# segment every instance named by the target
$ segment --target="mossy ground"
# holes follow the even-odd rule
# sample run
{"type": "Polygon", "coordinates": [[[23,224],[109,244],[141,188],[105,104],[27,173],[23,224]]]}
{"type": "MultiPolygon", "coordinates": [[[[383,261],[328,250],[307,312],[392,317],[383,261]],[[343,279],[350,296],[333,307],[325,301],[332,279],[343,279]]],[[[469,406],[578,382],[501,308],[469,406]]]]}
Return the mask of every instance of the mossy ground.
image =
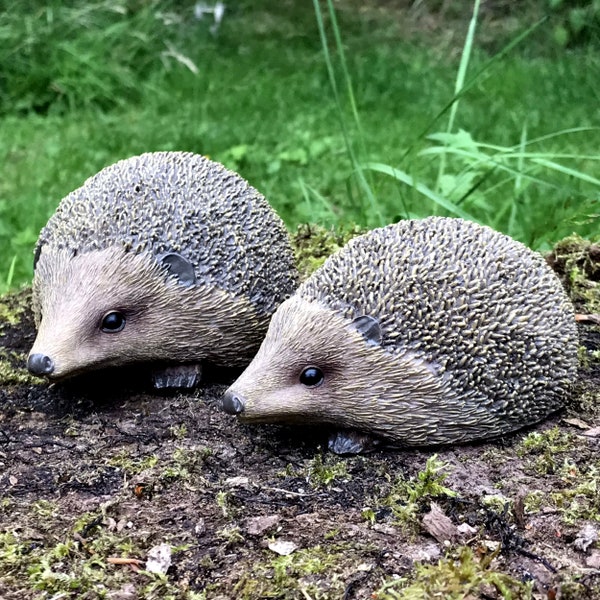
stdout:
{"type": "MultiPolygon", "coordinates": [[[[341,458],[325,452],[327,431],[319,428],[250,427],[240,425],[213,407],[227,382],[213,382],[191,394],[157,395],[149,392],[139,371],[106,373],[64,386],[49,387],[24,376],[23,362],[34,335],[27,290],[0,300],[0,594],[3,600],[55,598],[128,600],[136,598],[211,599],[239,598],[411,600],[433,598],[592,599],[600,597],[600,543],[593,537],[600,532],[600,327],[581,324],[583,368],[577,394],[566,410],[536,427],[490,443],[425,451],[382,449],[364,456],[341,458]],[[172,564],[164,576],[144,571],[148,551],[164,542],[172,548],[172,564]],[[447,539],[426,518],[436,504],[446,517],[447,539]]],[[[321,231],[317,236],[317,248],[328,247],[342,242],[325,240],[321,231]]],[[[572,265],[568,257],[552,264],[572,265]]],[[[307,248],[312,236],[301,232],[307,248]]],[[[588,252],[597,274],[598,260],[588,252]]],[[[578,311],[589,306],[579,300],[578,311]]]]}

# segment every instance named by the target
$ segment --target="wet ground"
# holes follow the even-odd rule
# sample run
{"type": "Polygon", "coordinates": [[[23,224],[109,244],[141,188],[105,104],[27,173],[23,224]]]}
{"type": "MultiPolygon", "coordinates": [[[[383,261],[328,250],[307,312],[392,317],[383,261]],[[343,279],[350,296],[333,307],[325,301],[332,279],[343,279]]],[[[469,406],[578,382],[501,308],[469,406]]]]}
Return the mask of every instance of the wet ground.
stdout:
{"type": "MultiPolygon", "coordinates": [[[[34,336],[27,291],[0,300],[0,598],[7,600],[37,598],[208,598],[363,599],[374,598],[559,598],[600,599],[600,325],[581,324],[582,369],[576,392],[566,410],[541,424],[492,443],[431,450],[382,449],[363,456],[339,457],[326,452],[328,430],[241,425],[214,407],[232,374],[219,372],[199,390],[189,394],[158,395],[147,388],[144,373],[116,371],[89,378],[68,386],[52,386],[30,378],[22,366],[34,336]],[[155,569],[165,574],[148,573],[147,558],[160,550],[164,558],[155,569]]],[[[561,270],[574,268],[558,253],[552,262],[561,270]]],[[[597,281],[591,278],[588,297],[600,298],[597,281]]],[[[593,247],[584,257],[598,273],[593,247]]],[[[586,303],[572,290],[582,312],[586,303]]]]}

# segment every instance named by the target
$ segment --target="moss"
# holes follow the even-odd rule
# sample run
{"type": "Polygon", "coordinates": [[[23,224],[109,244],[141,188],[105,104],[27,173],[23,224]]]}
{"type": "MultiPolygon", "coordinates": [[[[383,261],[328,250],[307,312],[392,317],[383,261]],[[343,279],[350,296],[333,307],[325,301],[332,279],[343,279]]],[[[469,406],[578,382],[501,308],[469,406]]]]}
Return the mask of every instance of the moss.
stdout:
{"type": "Polygon", "coordinates": [[[524,600],[532,598],[532,584],[521,582],[495,568],[496,552],[477,556],[469,547],[461,547],[433,565],[425,564],[417,564],[412,578],[399,578],[387,581],[372,597],[378,600],[422,600],[428,598],[443,598],[447,600],[463,600],[467,598],[494,597],[510,598],[514,600],[524,600]]]}
{"type": "Polygon", "coordinates": [[[242,543],[245,541],[243,536],[239,527],[234,525],[232,526],[226,526],[218,530],[216,536],[225,542],[227,548],[229,549],[237,544],[242,543]]]}
{"type": "Polygon", "coordinates": [[[17,292],[13,292],[0,296],[0,333],[1,335],[7,325],[15,326],[20,323],[24,312],[31,306],[31,288],[25,288],[17,292]]]}
{"type": "Polygon", "coordinates": [[[576,600],[600,598],[600,578],[591,576],[593,577],[583,577],[584,581],[578,581],[576,580],[563,582],[560,586],[560,600],[576,600]]]}
{"type": "MultiPolygon", "coordinates": [[[[35,597],[76,598],[80,600],[93,600],[110,597],[109,590],[118,590],[124,585],[134,585],[139,596],[147,599],[200,600],[205,596],[190,591],[185,582],[170,581],[167,577],[142,572],[135,573],[125,566],[109,564],[108,557],[141,558],[147,552],[129,537],[127,529],[119,533],[107,526],[106,517],[101,511],[81,514],[76,522],[60,537],[48,538],[42,543],[36,541],[39,536],[35,535],[30,539],[25,537],[20,528],[0,533],[0,571],[3,575],[3,583],[28,598],[33,590],[42,594],[35,597]]],[[[47,502],[36,502],[33,506],[38,517],[48,518],[54,516],[55,504],[47,502]]],[[[188,547],[183,546],[173,549],[177,551],[185,551],[188,547]]]]}
{"type": "Polygon", "coordinates": [[[538,491],[534,491],[526,495],[524,502],[526,514],[535,514],[544,509],[556,510],[560,515],[562,522],[567,525],[573,525],[583,520],[600,522],[600,460],[581,468],[569,460],[565,460],[557,474],[559,484],[549,493],[538,491]]]}
{"type": "Polygon", "coordinates": [[[571,447],[572,436],[568,433],[562,431],[558,426],[556,426],[541,432],[535,431],[528,434],[521,443],[521,448],[516,449],[519,456],[534,453],[540,453],[548,451],[552,453],[564,452],[571,447]]]}
{"type": "Polygon", "coordinates": [[[600,459],[590,464],[580,467],[566,459],[559,473],[560,481],[564,487],[549,494],[551,505],[559,510],[564,523],[573,524],[579,520],[585,520],[600,521],[600,459]]]}
{"type": "Polygon", "coordinates": [[[302,281],[309,277],[314,271],[322,265],[329,256],[343,247],[352,238],[367,231],[355,225],[344,229],[328,229],[312,224],[299,225],[292,237],[292,244],[295,250],[296,259],[302,281]]]}
{"type": "Polygon", "coordinates": [[[330,487],[333,482],[337,480],[349,481],[350,477],[347,468],[347,460],[332,454],[325,454],[317,453],[312,459],[306,462],[304,467],[300,468],[288,464],[283,472],[279,473],[283,477],[292,477],[305,479],[313,489],[318,489],[330,487]]]}
{"type": "Polygon", "coordinates": [[[243,575],[235,586],[236,598],[243,600],[250,600],[256,598],[278,598],[282,599],[309,598],[341,598],[345,587],[343,577],[332,577],[333,572],[343,572],[345,566],[350,565],[354,559],[350,547],[344,544],[337,545],[323,546],[319,545],[299,550],[289,555],[272,558],[272,554],[265,554],[265,560],[255,565],[243,575]]]}
{"type": "Polygon", "coordinates": [[[368,508],[363,508],[361,512],[361,516],[366,522],[370,524],[374,524],[377,520],[377,514],[372,508],[366,507],[368,508]]]}
{"type": "Polygon", "coordinates": [[[172,454],[172,459],[163,470],[161,475],[161,479],[166,480],[180,480],[187,481],[191,480],[193,476],[198,474],[202,469],[207,458],[212,455],[212,449],[204,447],[196,448],[187,448],[177,447],[172,454]]]}
{"type": "Polygon", "coordinates": [[[233,518],[236,512],[236,508],[233,504],[231,493],[223,490],[219,490],[216,495],[216,504],[220,509],[224,517],[233,518]]]}
{"type": "Polygon", "coordinates": [[[591,363],[592,358],[591,354],[585,346],[580,345],[578,348],[578,357],[579,367],[584,370],[589,370],[591,363]]]}
{"type": "Polygon", "coordinates": [[[574,437],[571,433],[563,431],[556,426],[541,432],[535,431],[528,434],[517,448],[517,455],[521,458],[532,457],[527,459],[526,464],[536,473],[542,475],[554,473],[560,461],[560,455],[563,453],[573,449],[574,437]]]}
{"type": "Polygon", "coordinates": [[[600,379],[600,313],[593,315],[589,315],[590,321],[584,314],[578,329],[580,345],[578,346],[579,380],[586,379],[600,379]]]}
{"type": "MultiPolygon", "coordinates": [[[[22,324],[31,302],[31,288],[25,288],[17,292],[12,292],[0,297],[0,337],[7,334],[11,328],[16,328],[22,324]]],[[[13,386],[39,384],[41,380],[30,375],[26,368],[26,354],[5,348],[0,348],[0,386],[13,386]]]]}
{"type": "Polygon", "coordinates": [[[33,503],[31,506],[32,511],[36,514],[36,516],[42,519],[49,519],[55,517],[59,510],[58,506],[55,502],[51,502],[47,500],[42,499],[33,503]]]}
{"type": "Polygon", "coordinates": [[[444,486],[443,484],[448,475],[447,464],[439,460],[436,453],[428,458],[424,469],[411,479],[398,478],[393,485],[389,495],[383,500],[382,504],[390,507],[397,521],[407,532],[416,533],[419,528],[419,521],[418,516],[429,504],[431,499],[443,496],[448,497],[457,496],[454,491],[444,486]]]}
{"type": "Polygon", "coordinates": [[[96,590],[102,592],[108,584],[118,585],[122,577],[109,577],[103,554],[99,554],[95,547],[84,545],[69,536],[65,539],[56,540],[53,545],[43,545],[27,539],[22,539],[13,531],[0,535],[0,570],[5,574],[7,584],[21,590],[36,590],[48,595],[58,595],[66,597],[89,598],[104,597],[104,594],[95,595],[96,590]]]}
{"type": "Polygon", "coordinates": [[[7,350],[0,347],[0,386],[12,386],[40,384],[41,380],[31,375],[25,367],[26,361],[26,356],[22,353],[7,350]]]}
{"type": "Polygon", "coordinates": [[[576,417],[595,419],[600,415],[600,391],[596,385],[591,385],[581,389],[577,395],[576,398],[569,407],[569,413],[576,417]]]}
{"type": "Polygon", "coordinates": [[[571,298],[580,312],[593,313],[600,313],[600,245],[582,238],[576,234],[563,240],[557,244],[547,258],[549,262],[559,276],[571,298]]]}
{"type": "Polygon", "coordinates": [[[523,502],[524,508],[525,513],[530,515],[539,513],[543,506],[545,498],[545,493],[538,491],[533,491],[526,494],[523,502]]]}
{"type": "Polygon", "coordinates": [[[206,600],[207,596],[205,592],[200,593],[191,591],[187,588],[187,584],[183,582],[177,586],[169,582],[168,576],[159,574],[146,574],[153,580],[142,588],[138,597],[147,600],[206,600]]]}
{"type": "Polygon", "coordinates": [[[188,433],[186,425],[182,423],[183,424],[172,425],[169,430],[173,438],[178,440],[183,439],[187,437],[188,433]]]}
{"type": "Polygon", "coordinates": [[[342,479],[347,481],[349,478],[346,461],[336,456],[327,454],[324,459],[323,454],[316,454],[313,459],[309,462],[308,469],[308,480],[311,486],[316,489],[324,487],[328,487],[336,480],[342,479]]]}
{"type": "Polygon", "coordinates": [[[480,502],[483,506],[493,511],[498,514],[502,514],[506,511],[507,505],[509,506],[513,503],[512,500],[505,497],[499,494],[488,494],[481,497],[480,502]]]}
{"type": "Polygon", "coordinates": [[[118,467],[130,475],[135,475],[152,468],[158,463],[158,456],[152,455],[141,457],[137,456],[127,449],[123,449],[109,459],[108,464],[112,466],[118,467]]]}

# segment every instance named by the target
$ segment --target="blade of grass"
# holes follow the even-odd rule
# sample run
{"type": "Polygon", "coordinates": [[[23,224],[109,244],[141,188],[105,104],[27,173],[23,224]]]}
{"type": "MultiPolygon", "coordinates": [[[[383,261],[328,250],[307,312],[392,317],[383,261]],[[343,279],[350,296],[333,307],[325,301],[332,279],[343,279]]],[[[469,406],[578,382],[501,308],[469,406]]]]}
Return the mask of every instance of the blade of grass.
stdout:
{"type": "Polygon", "coordinates": [[[381,163],[370,162],[364,165],[365,168],[388,175],[401,182],[413,188],[422,195],[434,202],[434,204],[461,218],[477,222],[478,220],[472,215],[459,207],[453,202],[438,194],[425,185],[414,180],[415,179],[403,171],[381,163]]]}
{"type": "Polygon", "coordinates": [[[310,214],[316,214],[318,210],[313,209],[314,205],[312,200],[311,195],[315,198],[324,210],[325,212],[329,213],[329,217],[334,223],[338,218],[335,208],[325,197],[312,187],[305,182],[303,178],[299,178],[298,182],[304,199],[309,208],[310,214]]]}
{"type": "MultiPolygon", "coordinates": [[[[325,26],[319,0],[313,0],[318,29],[329,79],[335,102],[346,149],[360,188],[367,197],[372,212],[381,227],[386,223],[380,208],[376,200],[371,187],[366,179],[361,165],[357,158],[345,117],[340,93],[337,84],[325,26]]],[[[362,137],[360,130],[360,123],[352,90],[351,79],[344,56],[343,48],[332,0],[328,0],[328,7],[337,48],[353,114],[359,133],[359,137],[362,137]]]]}
{"type": "Polygon", "coordinates": [[[12,285],[14,277],[16,263],[18,258],[17,255],[14,255],[9,266],[9,268],[7,276],[5,282],[5,287],[6,289],[10,289],[12,285]]]}
{"type": "MultiPolygon", "coordinates": [[[[600,131],[600,127],[579,127],[575,128],[564,129],[527,140],[524,145],[527,147],[559,137],[575,133],[587,133],[600,131]]],[[[484,142],[477,141],[475,142],[479,147],[504,152],[511,152],[520,150],[522,146],[521,142],[513,146],[502,146],[484,142]]],[[[589,156],[578,154],[568,154],[546,153],[547,156],[566,158],[585,158],[600,159],[600,155],[593,155],[589,156]]],[[[427,139],[437,141],[442,141],[447,134],[444,131],[426,135],[427,139]]],[[[544,156],[544,153],[535,153],[536,156],[544,156]]],[[[420,152],[427,152],[427,149],[420,152]]]]}
{"type": "Polygon", "coordinates": [[[467,93],[492,66],[503,58],[514,48],[530,35],[549,18],[545,16],[529,27],[522,33],[512,40],[496,54],[483,64],[467,82],[463,86],[460,92],[449,99],[447,103],[438,111],[415,138],[411,145],[410,143],[399,160],[401,162],[412,153],[417,143],[424,138],[433,127],[450,109],[455,101],[467,93]]]}
{"type": "MultiPolygon", "coordinates": [[[[461,92],[463,88],[470,59],[472,52],[480,4],[480,0],[474,0],[473,13],[470,22],[463,49],[455,83],[454,96],[455,99],[450,108],[448,122],[446,129],[446,133],[451,133],[454,128],[454,124],[459,104],[461,92]]],[[[441,182],[445,172],[446,162],[445,153],[441,153],[435,190],[439,193],[441,186],[441,182]]]]}
{"type": "MultiPolygon", "coordinates": [[[[523,185],[523,175],[525,168],[525,149],[527,145],[527,126],[525,122],[522,128],[519,147],[520,155],[518,158],[517,167],[518,174],[515,178],[514,187],[515,194],[518,198],[521,193],[523,185]]],[[[515,229],[517,216],[517,201],[510,202],[510,212],[508,220],[508,231],[509,235],[515,229]]]]}
{"type": "Polygon", "coordinates": [[[350,74],[347,64],[344,47],[342,41],[338,23],[332,0],[328,0],[328,8],[335,40],[340,63],[342,70],[346,87],[346,92],[351,109],[352,116],[359,135],[359,142],[363,142],[363,151],[364,149],[364,136],[351,81],[350,74]]]}
{"type": "Polygon", "coordinates": [[[531,161],[552,170],[562,173],[574,178],[591,183],[596,186],[600,186],[600,180],[584,173],[552,161],[540,158],[532,158],[531,161]]]}
{"type": "MultiPolygon", "coordinates": [[[[510,167],[505,161],[508,159],[518,159],[522,156],[518,153],[503,154],[499,152],[494,155],[489,155],[465,150],[461,148],[445,147],[428,148],[420,153],[422,155],[441,154],[439,155],[450,154],[473,160],[472,168],[488,164],[492,165],[515,176],[521,176],[539,182],[544,182],[538,178],[533,178],[522,172],[517,168],[510,167]]],[[[551,170],[565,174],[585,182],[590,183],[596,186],[600,186],[600,180],[583,172],[570,168],[545,158],[541,158],[534,154],[529,156],[525,153],[525,157],[531,162],[551,170]]],[[[597,160],[600,158],[592,156],[587,159],[597,160]]]]}
{"type": "Polygon", "coordinates": [[[524,122],[521,132],[519,147],[519,153],[517,159],[517,168],[518,174],[515,178],[514,187],[515,194],[519,194],[521,190],[522,184],[522,173],[524,169],[525,155],[525,148],[527,144],[527,126],[524,122]]]}

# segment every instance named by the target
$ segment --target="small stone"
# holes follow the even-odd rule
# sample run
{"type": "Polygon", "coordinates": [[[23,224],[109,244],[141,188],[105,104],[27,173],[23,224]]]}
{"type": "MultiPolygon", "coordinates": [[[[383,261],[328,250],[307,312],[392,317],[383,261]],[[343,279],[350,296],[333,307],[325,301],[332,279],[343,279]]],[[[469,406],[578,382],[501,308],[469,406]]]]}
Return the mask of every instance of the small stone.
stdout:
{"type": "Polygon", "coordinates": [[[439,559],[442,554],[439,544],[432,541],[413,547],[406,548],[403,554],[413,561],[430,562],[439,559]]]}
{"type": "Polygon", "coordinates": [[[279,522],[280,518],[278,515],[269,515],[267,516],[260,516],[247,519],[245,526],[246,532],[251,535],[261,535],[274,527],[279,522]]]}
{"type": "Polygon", "coordinates": [[[295,543],[291,541],[280,540],[276,540],[268,543],[268,548],[272,551],[280,555],[285,556],[289,555],[295,551],[298,547],[295,543]]]}
{"type": "Polygon", "coordinates": [[[125,584],[122,588],[108,593],[108,600],[136,600],[138,597],[135,586],[134,584],[125,584]]]}
{"type": "Polygon", "coordinates": [[[595,527],[588,523],[580,530],[574,542],[574,546],[581,551],[586,552],[591,545],[597,541],[599,536],[598,531],[595,527]]]}
{"type": "Polygon", "coordinates": [[[467,523],[462,523],[456,527],[457,532],[462,536],[471,536],[476,534],[478,530],[467,523]]]}
{"type": "Polygon", "coordinates": [[[194,531],[196,535],[203,535],[206,531],[206,527],[205,520],[201,517],[197,522],[195,526],[194,531]]]}
{"type": "Polygon", "coordinates": [[[145,570],[153,573],[166,574],[171,564],[171,556],[172,550],[169,544],[164,543],[153,547],[149,550],[145,570]]]}
{"type": "Polygon", "coordinates": [[[245,476],[235,476],[237,477],[232,477],[225,480],[225,485],[231,488],[240,487],[244,488],[249,486],[249,478],[245,476]]]}
{"type": "Polygon", "coordinates": [[[396,536],[398,535],[398,529],[395,527],[386,523],[374,523],[371,527],[372,530],[385,534],[385,535],[396,536]]]}
{"type": "Polygon", "coordinates": [[[581,419],[577,418],[565,418],[564,417],[563,422],[567,424],[582,430],[586,430],[590,427],[588,423],[587,423],[581,419]]]}
{"type": "Polygon", "coordinates": [[[594,550],[586,559],[585,563],[587,567],[588,567],[596,569],[600,569],[600,551],[596,550],[594,550]]]}
{"type": "Polygon", "coordinates": [[[499,550],[502,542],[486,539],[481,542],[485,549],[489,551],[490,552],[495,552],[499,550]]]}
{"type": "Polygon", "coordinates": [[[587,437],[600,437],[600,427],[594,427],[586,430],[582,432],[582,436],[583,435],[587,437]]]}

